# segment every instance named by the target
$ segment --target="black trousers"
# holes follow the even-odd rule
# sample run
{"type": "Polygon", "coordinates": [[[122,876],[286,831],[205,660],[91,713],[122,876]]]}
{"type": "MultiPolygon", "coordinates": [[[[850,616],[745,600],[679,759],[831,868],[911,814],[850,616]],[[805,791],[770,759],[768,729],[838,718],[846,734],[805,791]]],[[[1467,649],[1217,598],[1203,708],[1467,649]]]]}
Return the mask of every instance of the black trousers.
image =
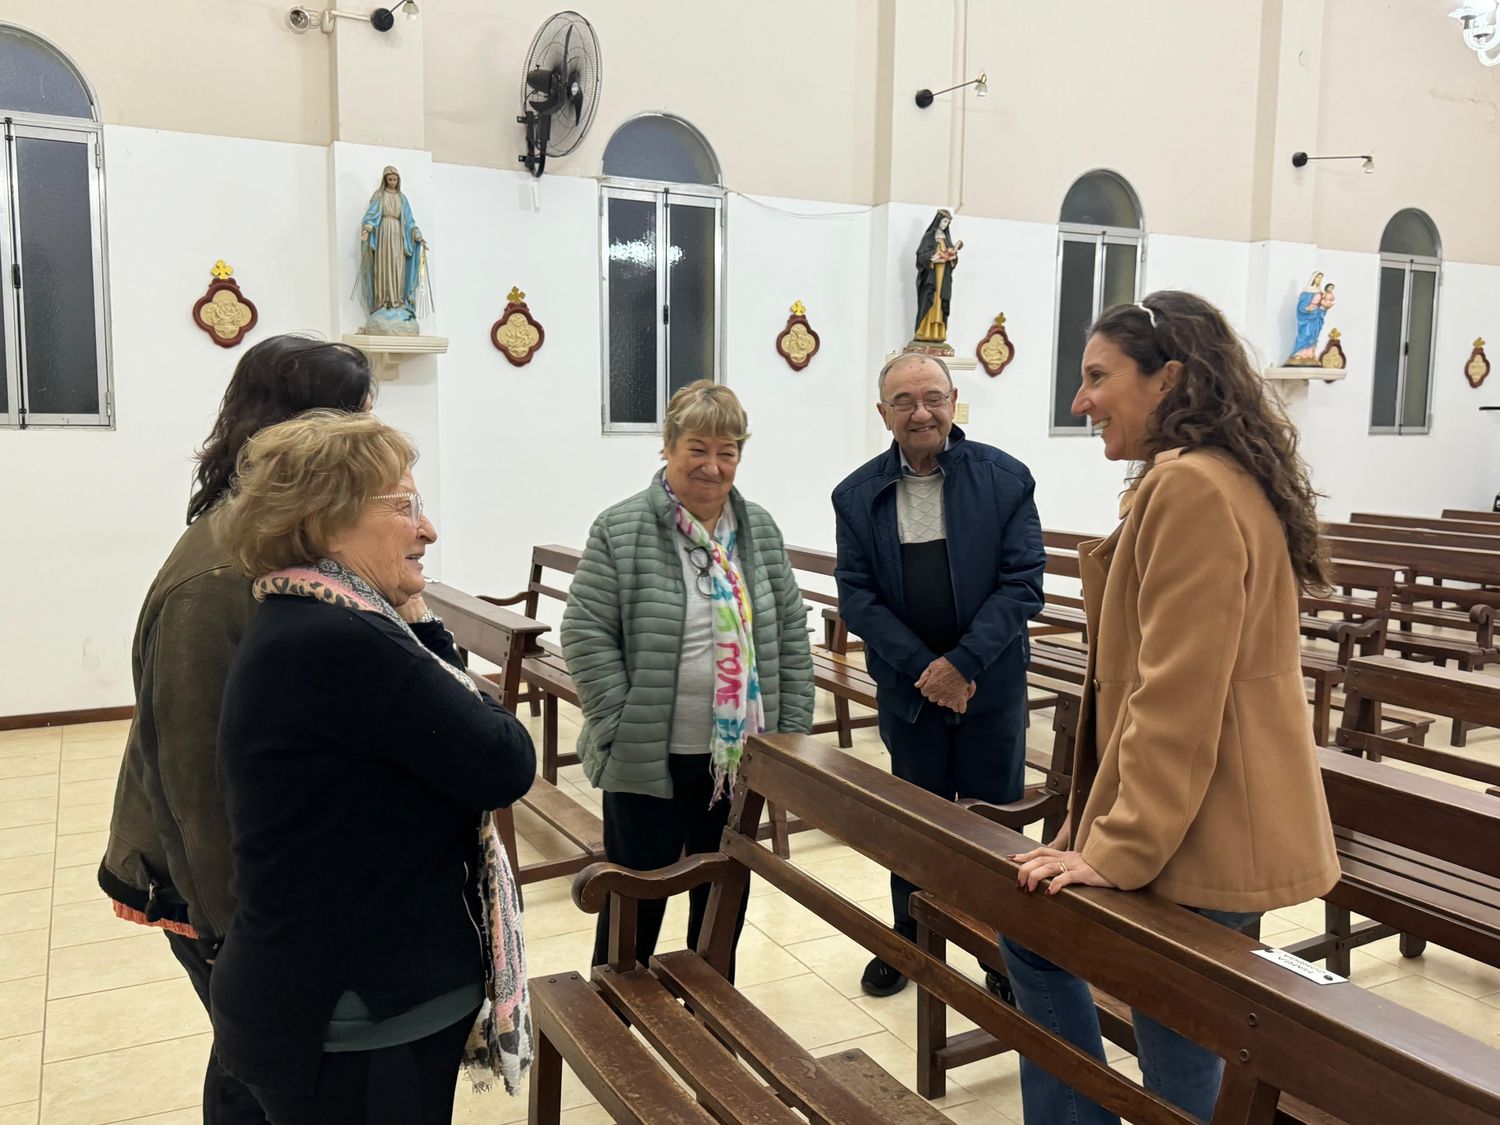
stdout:
{"type": "MultiPolygon", "coordinates": [[[[708,754],[668,756],[674,795],[668,799],[629,793],[605,792],[603,805],[605,859],[640,871],[669,866],[688,854],[717,851],[732,803],[726,796],[709,808],[713,787],[708,754]]],[[[668,900],[640,902],[637,913],[636,951],[638,960],[645,965],[655,950],[668,900]]],[[[689,891],[689,915],[686,941],[688,949],[696,946],[711,888],[705,884],[689,891]]],[[[607,904],[599,916],[592,964],[607,962],[610,911],[607,904]]],[[[743,925],[748,898],[742,902],[735,923],[736,947],[743,925]]],[[[732,954],[729,980],[733,980],[734,958],[732,954]]]]}
{"type": "MultiPolygon", "coordinates": [[[[1018,700],[960,715],[927,702],[910,724],[883,711],[879,715],[879,731],[891,757],[892,774],[948,800],[970,798],[999,803],[1020,799],[1024,786],[1026,710],[1023,678],[1018,700]]],[[[891,878],[894,930],[912,940],[917,930],[908,912],[908,900],[916,886],[893,871],[891,878]]]]}
{"type": "Polygon", "coordinates": [[[295,1095],[256,1090],[274,1125],[450,1125],[463,1047],[477,1015],[477,1008],[461,1020],[425,1038],[410,1043],[364,1052],[323,1053],[313,1094],[295,1095]]]}
{"type": "MultiPolygon", "coordinates": [[[[202,1101],[204,1125],[265,1125],[268,1118],[252,1090],[224,1071],[211,1047],[205,1074],[202,1101]]],[[[199,941],[168,931],[164,931],[173,954],[186,971],[205,1009],[210,1010],[210,980],[213,965],[199,941]]]]}

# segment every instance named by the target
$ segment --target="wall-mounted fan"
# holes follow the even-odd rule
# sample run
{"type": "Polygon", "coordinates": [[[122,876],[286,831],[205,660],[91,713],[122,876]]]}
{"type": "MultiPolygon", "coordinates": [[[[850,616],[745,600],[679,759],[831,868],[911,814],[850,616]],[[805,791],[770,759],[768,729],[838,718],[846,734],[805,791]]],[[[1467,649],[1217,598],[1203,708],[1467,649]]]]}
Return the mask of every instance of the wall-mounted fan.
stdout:
{"type": "Polygon", "coordinates": [[[535,36],[525,62],[521,92],[522,114],[516,120],[526,128],[526,152],[517,159],[536,177],[542,176],[547,156],[565,156],[574,150],[588,130],[597,108],[601,78],[598,40],[590,23],[576,11],[562,11],[550,17],[535,36]]]}

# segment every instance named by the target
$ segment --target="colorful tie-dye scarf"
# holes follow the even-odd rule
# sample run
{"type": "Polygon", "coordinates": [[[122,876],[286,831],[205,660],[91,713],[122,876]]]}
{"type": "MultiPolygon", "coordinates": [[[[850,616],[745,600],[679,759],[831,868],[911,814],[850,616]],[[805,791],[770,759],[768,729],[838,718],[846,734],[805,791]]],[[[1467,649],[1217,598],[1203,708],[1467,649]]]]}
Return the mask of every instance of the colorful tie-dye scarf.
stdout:
{"type": "Polygon", "coordinates": [[[710,806],[726,794],[732,795],[737,771],[748,735],[764,732],[764,714],[753,643],[753,610],[743,574],[733,558],[734,537],[722,544],[678,501],[663,475],[662,486],[674,503],[676,528],[692,545],[708,552],[714,661],[713,724],[710,750],[714,784],[710,806]]]}
{"type": "MultiPolygon", "coordinates": [[[[463,1052],[463,1067],[477,1090],[488,1090],[495,1076],[501,1078],[508,1093],[514,1095],[526,1089],[526,1077],[533,1058],[533,1032],[522,935],[522,908],[515,878],[491,814],[482,815],[479,828],[479,848],[486,996],[463,1052]]],[[[306,596],[325,603],[384,616],[477,697],[481,694],[467,673],[426,648],[389,601],[353,570],[325,558],[310,566],[292,567],[266,575],[252,585],[257,601],[271,595],[306,596]]]]}

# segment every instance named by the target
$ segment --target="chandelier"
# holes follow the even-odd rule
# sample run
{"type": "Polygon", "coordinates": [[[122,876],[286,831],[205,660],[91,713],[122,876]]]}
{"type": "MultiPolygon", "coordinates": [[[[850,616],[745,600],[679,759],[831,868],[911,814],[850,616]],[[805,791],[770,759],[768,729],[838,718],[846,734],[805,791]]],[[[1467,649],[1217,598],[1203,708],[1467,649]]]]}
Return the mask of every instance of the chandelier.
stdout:
{"type": "Polygon", "coordinates": [[[1463,37],[1466,45],[1476,52],[1480,62],[1486,66],[1500,65],[1500,16],[1496,16],[1500,0],[1469,0],[1464,5],[1450,13],[1450,18],[1461,20],[1463,37]]]}

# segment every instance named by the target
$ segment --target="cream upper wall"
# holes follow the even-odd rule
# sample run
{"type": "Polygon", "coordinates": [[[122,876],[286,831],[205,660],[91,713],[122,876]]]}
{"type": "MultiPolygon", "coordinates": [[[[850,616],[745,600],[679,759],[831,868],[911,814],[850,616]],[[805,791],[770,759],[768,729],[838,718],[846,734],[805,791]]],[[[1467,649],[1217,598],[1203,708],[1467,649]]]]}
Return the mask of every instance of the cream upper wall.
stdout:
{"type": "Polygon", "coordinates": [[[1500,225],[1493,220],[1500,206],[1500,68],[1484,68],[1462,41],[1456,21],[1442,17],[1456,5],[1429,0],[1327,0],[1317,139],[1318,151],[1376,154],[1376,171],[1362,175],[1357,162],[1324,165],[1315,172],[1314,230],[1320,246],[1366,252],[1377,249],[1382,230],[1394,212],[1409,205],[1426,211],[1439,227],[1445,260],[1500,263],[1500,225]]]}
{"type": "Polygon", "coordinates": [[[285,24],[292,0],[151,0],[148,4],[101,0],[3,0],[0,19],[42,36],[71,57],[95,88],[105,123],[232,137],[325,145],[333,140],[332,54],[320,32],[297,36],[285,24]]]}
{"type": "MultiPolygon", "coordinates": [[[[548,163],[548,170],[565,175],[598,175],[605,144],[620,122],[645,111],[668,111],[686,118],[702,131],[719,156],[726,185],[739,191],[834,201],[870,199],[875,132],[875,68],[877,29],[871,0],[763,0],[754,4],[703,3],[699,0],[597,0],[581,9],[596,29],[602,61],[602,97],[593,127],[574,154],[548,163]]],[[[552,0],[441,0],[424,6],[426,65],[427,142],[436,161],[514,169],[525,139],[514,119],[519,110],[522,70],[532,38],[559,5],[552,0]]]]}
{"type": "MultiPolygon", "coordinates": [[[[848,203],[946,203],[972,215],[1054,223],[1068,185],[1090,167],[1113,167],[1136,187],[1150,232],[1249,241],[1276,239],[1361,251],[1372,250],[1388,217],[1402,206],[1422,206],[1438,222],[1448,259],[1500,264],[1500,226],[1484,220],[1500,201],[1500,70],[1479,66],[1438,0],[1268,0],[1234,5],[1175,0],[1123,5],[1089,0],[1064,12],[1051,0],[769,0],[757,5],[702,4],[684,0],[596,0],[584,7],[602,42],[604,93],[594,128],[576,154],[550,164],[557,174],[595,176],[611,130],[634,113],[661,109],[683,115],[703,131],[721,159],[727,186],[744,192],[848,203]],[[1375,175],[1363,176],[1356,164],[1290,169],[1291,151],[1365,151],[1378,155],[1375,175]],[[923,112],[911,95],[989,71],[991,96],[947,95],[923,112]]],[[[401,19],[387,37],[354,23],[340,23],[340,38],[370,37],[378,52],[345,52],[318,31],[296,36],[284,24],[290,0],[154,0],[149,8],[107,0],[6,0],[0,18],[34,30],[71,55],[93,83],[110,124],[327,145],[339,134],[335,57],[368,59],[406,82],[402,97],[422,104],[414,126],[402,131],[403,147],[426,147],[435,162],[514,169],[522,138],[516,116],[524,52],[557,0],[427,0],[415,25],[401,19]]],[[[362,11],[376,0],[346,0],[362,11]]]]}

